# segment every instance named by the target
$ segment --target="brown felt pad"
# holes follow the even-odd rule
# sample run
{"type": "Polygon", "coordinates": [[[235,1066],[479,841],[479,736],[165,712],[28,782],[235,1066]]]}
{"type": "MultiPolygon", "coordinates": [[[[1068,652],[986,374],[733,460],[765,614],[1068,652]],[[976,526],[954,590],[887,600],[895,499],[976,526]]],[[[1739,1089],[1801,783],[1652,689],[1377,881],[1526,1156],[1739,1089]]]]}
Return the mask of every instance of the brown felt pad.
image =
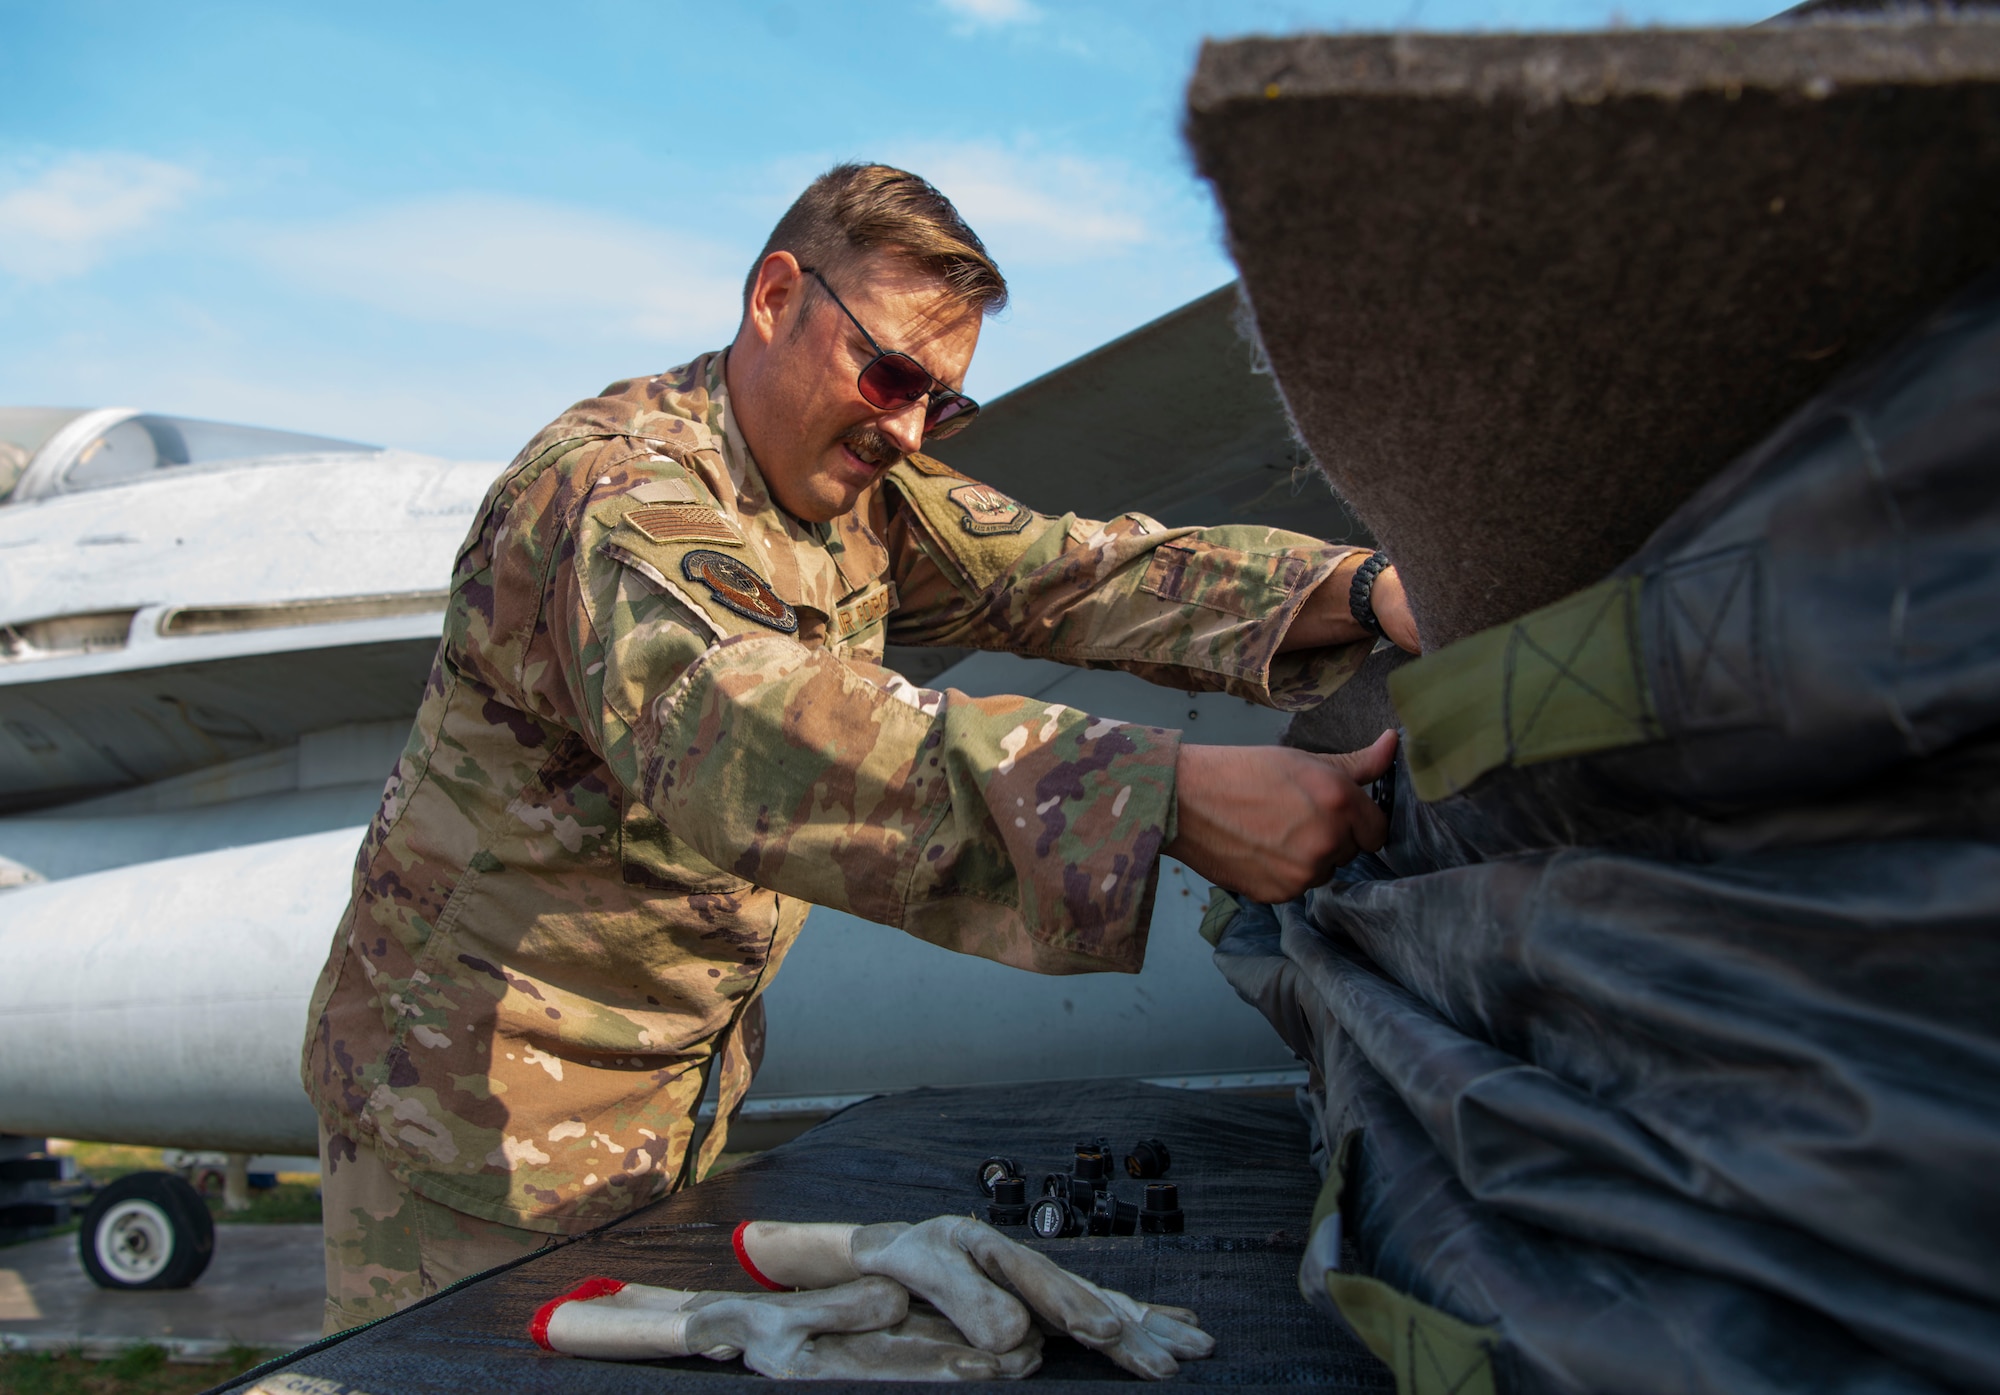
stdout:
{"type": "Polygon", "coordinates": [[[1218,194],[1269,357],[1305,440],[1359,516],[1399,562],[1428,649],[1514,617],[1603,577],[1704,481],[1852,362],[2000,257],[2000,17],[1829,19],[1744,30],[1537,36],[1306,37],[1206,45],[1189,92],[1189,139],[1218,194]]]}

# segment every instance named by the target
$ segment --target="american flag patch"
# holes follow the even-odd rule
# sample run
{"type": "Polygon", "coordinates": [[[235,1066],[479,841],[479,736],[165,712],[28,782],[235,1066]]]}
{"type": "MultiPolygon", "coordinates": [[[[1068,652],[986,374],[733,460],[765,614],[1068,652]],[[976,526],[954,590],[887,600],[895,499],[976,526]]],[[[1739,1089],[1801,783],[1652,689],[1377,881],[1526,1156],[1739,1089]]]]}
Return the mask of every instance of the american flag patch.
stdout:
{"type": "Polygon", "coordinates": [[[624,521],[653,542],[698,541],[740,546],[744,543],[741,533],[715,510],[699,504],[646,505],[625,515],[624,521]]]}

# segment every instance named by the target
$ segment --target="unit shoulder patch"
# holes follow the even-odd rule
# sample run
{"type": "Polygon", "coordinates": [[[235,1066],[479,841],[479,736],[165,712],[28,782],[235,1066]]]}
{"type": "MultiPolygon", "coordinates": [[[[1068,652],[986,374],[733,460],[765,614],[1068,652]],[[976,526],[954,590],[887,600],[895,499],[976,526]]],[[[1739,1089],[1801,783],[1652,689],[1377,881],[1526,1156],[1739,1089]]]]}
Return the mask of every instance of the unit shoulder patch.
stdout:
{"type": "Polygon", "coordinates": [[[795,609],[777,595],[758,573],[740,559],[706,549],[688,551],[682,558],[681,567],[686,580],[704,585],[716,601],[734,613],[788,635],[796,633],[799,623],[795,609]]]}
{"type": "Polygon", "coordinates": [[[655,543],[689,541],[712,542],[734,547],[745,546],[743,535],[733,524],[714,509],[698,504],[677,503],[673,504],[647,504],[626,514],[622,521],[655,543]]]}
{"type": "Polygon", "coordinates": [[[975,483],[968,483],[949,490],[947,496],[962,512],[961,525],[966,532],[978,536],[990,536],[1020,533],[1033,518],[1032,511],[991,487],[975,483]]]}

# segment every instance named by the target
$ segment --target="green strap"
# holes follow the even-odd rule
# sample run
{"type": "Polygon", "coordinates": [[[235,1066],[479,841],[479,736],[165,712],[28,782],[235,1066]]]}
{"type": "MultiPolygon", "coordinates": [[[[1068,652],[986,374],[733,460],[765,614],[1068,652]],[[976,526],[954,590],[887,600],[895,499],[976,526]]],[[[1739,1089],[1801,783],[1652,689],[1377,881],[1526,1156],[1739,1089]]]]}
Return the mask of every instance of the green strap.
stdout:
{"type": "MultiPolygon", "coordinates": [[[[1501,1341],[1496,1329],[1466,1323],[1374,1279],[1329,1268],[1324,1275],[1326,1290],[1353,1331],[1394,1373],[1398,1395],[1497,1395],[1492,1358],[1501,1341]]],[[[1360,1132],[1354,1129],[1342,1138],[1313,1214],[1311,1234],[1338,1208],[1348,1162],[1360,1132]]]]}
{"type": "Polygon", "coordinates": [[[1387,685],[1405,733],[1403,751],[1417,796],[1427,803],[1457,793],[1497,766],[1527,765],[1657,740],[1664,734],[1646,676],[1638,618],[1641,578],[1606,581],[1508,623],[1476,634],[1390,673],[1387,685]]]}
{"type": "Polygon", "coordinates": [[[1200,936],[1213,947],[1218,944],[1229,923],[1239,911],[1239,904],[1232,895],[1220,887],[1211,887],[1211,894],[1199,927],[1200,936]]]}
{"type": "Polygon", "coordinates": [[[1326,1277],[1328,1292],[1356,1334],[1394,1373],[1398,1395],[1497,1395],[1492,1356],[1498,1338],[1493,1329],[1472,1326],[1427,1306],[1377,1280],[1330,1270],[1326,1277]]]}

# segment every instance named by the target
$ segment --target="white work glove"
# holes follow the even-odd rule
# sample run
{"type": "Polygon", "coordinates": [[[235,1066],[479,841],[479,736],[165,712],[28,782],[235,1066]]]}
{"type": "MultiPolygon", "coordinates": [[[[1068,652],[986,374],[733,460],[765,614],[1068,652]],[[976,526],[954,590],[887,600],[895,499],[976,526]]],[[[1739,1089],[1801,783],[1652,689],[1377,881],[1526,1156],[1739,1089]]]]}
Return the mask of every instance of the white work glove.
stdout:
{"type": "Polygon", "coordinates": [[[745,1221],[735,1232],[736,1253],[746,1270],[765,1287],[775,1289],[826,1289],[872,1275],[890,1278],[935,1306],[976,1348],[1002,1353],[1018,1346],[1032,1326],[1027,1308],[996,1281],[1005,1280],[1049,1324],[1136,1374],[1161,1380],[1178,1372],[1178,1361],[1209,1356],[1215,1341],[1199,1329],[1197,1315],[1185,1309],[1146,1304],[1089,1282],[972,1217],[941,1216],[915,1225],[899,1222],[864,1225],[745,1221]]]}
{"type": "Polygon", "coordinates": [[[997,1354],[973,1349],[940,1315],[909,1310],[909,1294],[893,1280],[870,1278],[815,1292],[781,1294],[675,1290],[596,1277],[541,1308],[530,1325],[531,1337],[545,1349],[595,1359],[646,1360],[697,1355],[721,1362],[741,1357],[749,1369],[777,1379],[837,1379],[883,1381],[955,1381],[1021,1378],[1040,1367],[1041,1333],[1035,1332],[1009,1352],[997,1354]]]}

